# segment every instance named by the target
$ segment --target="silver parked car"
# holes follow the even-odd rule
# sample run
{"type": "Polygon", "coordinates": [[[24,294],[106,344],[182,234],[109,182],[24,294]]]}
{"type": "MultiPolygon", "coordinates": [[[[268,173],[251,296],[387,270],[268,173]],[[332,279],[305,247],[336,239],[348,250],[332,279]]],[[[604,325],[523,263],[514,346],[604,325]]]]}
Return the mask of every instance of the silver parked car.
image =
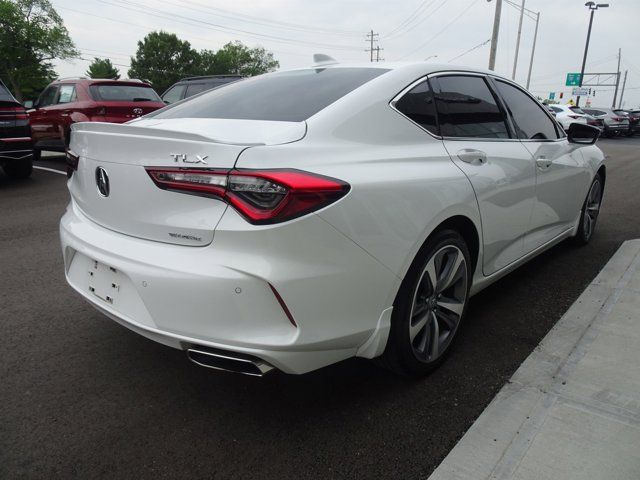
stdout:
{"type": "Polygon", "coordinates": [[[584,112],[598,119],[602,119],[604,123],[604,135],[610,137],[616,135],[626,134],[629,130],[629,119],[625,116],[618,113],[611,108],[601,107],[594,108],[590,107],[588,108],[583,108],[584,112]]]}

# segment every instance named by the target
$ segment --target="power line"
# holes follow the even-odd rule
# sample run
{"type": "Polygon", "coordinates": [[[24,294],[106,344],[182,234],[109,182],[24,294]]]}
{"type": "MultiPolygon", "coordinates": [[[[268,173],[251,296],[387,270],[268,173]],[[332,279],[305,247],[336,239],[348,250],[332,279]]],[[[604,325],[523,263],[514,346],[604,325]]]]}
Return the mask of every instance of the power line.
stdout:
{"type": "Polygon", "coordinates": [[[405,26],[412,22],[417,16],[419,11],[424,8],[427,8],[438,0],[424,0],[409,16],[394,28],[385,35],[386,37],[390,37],[405,26]],[[428,2],[429,5],[425,7],[428,2]]]}
{"type": "Polygon", "coordinates": [[[488,44],[491,40],[491,37],[483,42],[467,50],[461,54],[447,61],[449,62],[446,63],[450,63],[452,61],[462,57],[463,56],[479,48],[488,44]]]}
{"type": "Polygon", "coordinates": [[[406,24],[405,26],[395,33],[386,35],[385,38],[390,39],[397,39],[413,30],[419,26],[425,21],[430,18],[448,2],[448,0],[444,0],[433,9],[429,10],[430,7],[435,4],[436,0],[435,0],[427,6],[414,20],[406,24]]]}
{"type": "MultiPolygon", "coordinates": [[[[281,28],[287,28],[292,30],[308,32],[316,31],[317,33],[328,34],[354,36],[362,36],[361,32],[355,31],[316,27],[262,18],[236,12],[206,5],[194,1],[186,0],[177,0],[181,3],[201,7],[201,9],[190,7],[184,7],[192,10],[233,20],[242,21],[259,25],[276,27],[281,28]],[[210,13],[207,11],[220,12],[222,13],[210,13]]],[[[159,1],[177,6],[177,4],[164,0],[157,0],[159,1]]]]}
{"type": "Polygon", "coordinates": [[[401,60],[406,58],[410,56],[423,48],[436,38],[443,33],[452,25],[463,16],[470,11],[470,9],[480,0],[471,0],[467,7],[458,15],[452,20],[448,23],[440,30],[426,41],[413,50],[399,58],[401,60]]]}
{"type": "Polygon", "coordinates": [[[212,30],[219,31],[225,33],[232,33],[236,35],[254,37],[271,40],[277,42],[298,45],[320,46],[326,48],[341,50],[358,51],[357,47],[299,40],[267,34],[263,34],[246,30],[232,28],[210,22],[165,11],[126,0],[114,0],[119,3],[115,3],[105,0],[97,0],[104,4],[147,15],[179,23],[190,25],[203,25],[212,30]]]}

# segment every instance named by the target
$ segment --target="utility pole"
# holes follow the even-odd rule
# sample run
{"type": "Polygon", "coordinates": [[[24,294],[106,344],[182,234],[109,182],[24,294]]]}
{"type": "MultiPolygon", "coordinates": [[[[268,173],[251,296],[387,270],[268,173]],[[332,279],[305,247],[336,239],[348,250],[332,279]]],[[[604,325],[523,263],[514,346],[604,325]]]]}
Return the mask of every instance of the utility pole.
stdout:
{"type": "Polygon", "coordinates": [[[375,62],[379,62],[384,60],[384,59],[380,57],[380,51],[385,49],[381,49],[379,45],[375,47],[376,55],[375,62]]]}
{"type": "Polygon", "coordinates": [[[623,84],[619,102],[618,107],[619,109],[622,108],[623,100],[624,93],[626,85],[628,70],[625,70],[625,72],[623,84]]]}
{"type": "Polygon", "coordinates": [[[534,36],[532,50],[530,60],[529,68],[526,85],[527,90],[529,89],[531,77],[533,63],[536,45],[538,29],[540,17],[540,12],[537,13],[536,22],[534,36]]]}
{"type": "MultiPolygon", "coordinates": [[[[595,11],[599,8],[604,8],[609,7],[609,4],[597,4],[593,1],[590,1],[584,4],[590,9],[590,19],[589,23],[587,36],[583,58],[581,70],[580,75],[579,87],[582,87],[584,73],[588,51],[589,44],[593,21],[595,11]]],[[[580,101],[580,97],[578,94],[576,101],[576,106],[579,106],[580,101]]]]}
{"type": "Polygon", "coordinates": [[[612,104],[612,108],[615,108],[616,101],[617,97],[621,74],[620,70],[621,56],[621,50],[619,47],[618,58],[618,63],[616,73],[617,71],[616,81],[616,85],[615,87],[613,100],[612,104]]]}
{"type": "Polygon", "coordinates": [[[516,71],[518,59],[522,28],[523,20],[525,9],[525,0],[522,0],[522,4],[520,8],[520,13],[518,30],[515,51],[515,55],[513,67],[512,80],[515,80],[516,71]]]}
{"type": "Polygon", "coordinates": [[[489,70],[495,70],[495,62],[496,58],[497,46],[499,34],[501,13],[502,7],[502,0],[496,0],[496,5],[494,19],[493,30],[490,49],[489,70]]]}
{"type": "Polygon", "coordinates": [[[375,52],[374,43],[377,41],[375,37],[377,37],[380,35],[378,33],[374,33],[373,29],[366,35],[367,41],[371,42],[370,43],[370,48],[364,51],[369,52],[370,52],[370,62],[374,62],[374,50],[375,52]]]}

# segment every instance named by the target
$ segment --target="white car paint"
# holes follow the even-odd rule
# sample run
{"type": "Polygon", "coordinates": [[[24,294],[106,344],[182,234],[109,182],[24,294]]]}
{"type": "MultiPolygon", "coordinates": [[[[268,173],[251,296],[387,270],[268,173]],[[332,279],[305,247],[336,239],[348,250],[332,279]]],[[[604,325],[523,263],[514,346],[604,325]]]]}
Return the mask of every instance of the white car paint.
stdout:
{"type": "MultiPolygon", "coordinates": [[[[605,158],[597,147],[571,144],[563,137],[554,141],[451,139],[434,137],[394,109],[391,100],[419,78],[451,70],[451,66],[418,64],[382,64],[387,71],[302,122],[142,118],[125,125],[89,123],[74,124],[70,149],[80,157],[78,169],[68,182],[72,200],[59,225],[67,282],[95,307],[114,320],[151,339],[182,350],[196,345],[254,356],[287,373],[303,373],[356,355],[373,359],[385,349],[393,305],[399,286],[422,244],[439,225],[452,218],[463,218],[476,230],[479,242],[471,292],[475,293],[545,249],[576,233],[586,191],[605,158]],[[296,169],[342,180],[350,185],[349,194],[325,208],[285,222],[269,225],[251,225],[236,209],[221,200],[158,189],[143,167],[175,167],[177,152],[192,160],[206,157],[206,164],[179,164],[187,168],[296,169]],[[111,193],[105,198],[97,191],[95,173],[98,166],[109,172],[111,193]],[[487,161],[476,164],[461,160],[471,150],[484,152],[487,161]],[[271,288],[278,292],[295,321],[294,326],[271,288]]],[[[457,72],[488,76],[494,73],[455,68],[457,72]]]]}
{"type": "Polygon", "coordinates": [[[567,131],[572,123],[576,123],[587,124],[587,117],[585,114],[576,112],[571,109],[573,108],[577,108],[570,105],[560,104],[554,104],[549,106],[555,113],[555,117],[562,127],[567,131]]]}

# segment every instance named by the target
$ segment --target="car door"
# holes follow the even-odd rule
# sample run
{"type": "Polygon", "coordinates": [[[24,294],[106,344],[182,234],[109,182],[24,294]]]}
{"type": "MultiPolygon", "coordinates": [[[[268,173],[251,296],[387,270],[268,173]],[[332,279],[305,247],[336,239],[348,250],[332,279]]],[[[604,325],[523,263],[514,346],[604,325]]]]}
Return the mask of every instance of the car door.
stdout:
{"type": "Polygon", "coordinates": [[[480,74],[445,73],[430,78],[435,94],[440,130],[445,147],[455,164],[465,173],[472,185],[476,195],[482,222],[483,250],[483,271],[485,275],[490,275],[520,258],[524,251],[524,238],[529,229],[529,223],[535,200],[535,166],[531,155],[513,135],[506,113],[500,105],[497,97],[486,77],[480,74]]]}
{"type": "Polygon", "coordinates": [[[30,121],[34,145],[38,147],[47,146],[55,135],[55,131],[50,114],[49,108],[55,101],[58,91],[58,85],[51,85],[44,90],[38,99],[33,110],[28,111],[30,121]]]}
{"type": "Polygon", "coordinates": [[[565,135],[557,129],[555,124],[542,106],[527,93],[515,84],[495,77],[493,81],[513,121],[518,138],[529,152],[536,166],[536,200],[531,219],[530,231],[525,239],[524,248],[527,253],[550,241],[573,227],[579,215],[590,180],[590,172],[586,169],[579,145],[569,143],[565,135]]]}
{"type": "Polygon", "coordinates": [[[76,86],[73,84],[61,84],[54,104],[48,107],[49,114],[52,127],[55,134],[51,139],[61,147],[66,146],[65,134],[68,132],[71,122],[71,115],[73,112],[73,103],[77,100],[76,86]]]}

